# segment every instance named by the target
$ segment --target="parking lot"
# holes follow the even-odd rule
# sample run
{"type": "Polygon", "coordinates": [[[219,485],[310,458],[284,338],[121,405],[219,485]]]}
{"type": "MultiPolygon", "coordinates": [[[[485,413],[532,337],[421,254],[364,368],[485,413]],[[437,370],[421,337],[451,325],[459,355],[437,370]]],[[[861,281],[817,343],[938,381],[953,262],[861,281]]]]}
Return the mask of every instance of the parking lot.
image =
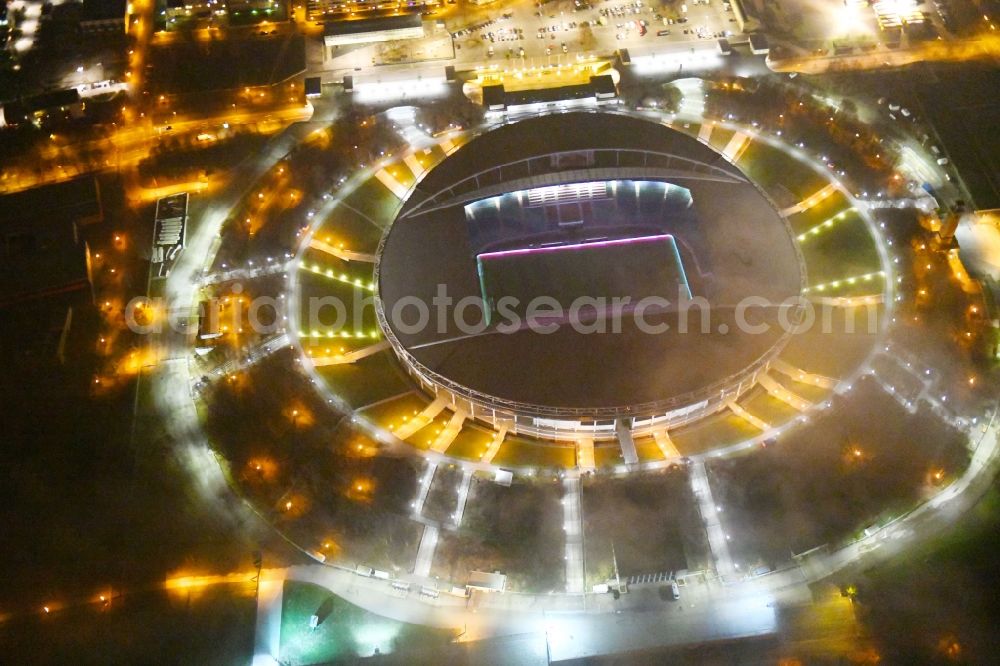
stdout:
{"type": "MultiPolygon", "coordinates": [[[[455,41],[457,58],[461,61],[526,59],[545,58],[549,61],[558,61],[564,55],[605,53],[622,48],[640,48],[645,52],[662,47],[692,46],[730,35],[736,31],[736,23],[730,5],[719,0],[698,0],[678,5],[676,10],[662,8],[645,0],[590,2],[586,0],[556,0],[552,2],[525,4],[491,18],[464,25],[456,23],[448,26],[455,41]]],[[[538,64],[534,61],[523,64],[538,64]]]]}

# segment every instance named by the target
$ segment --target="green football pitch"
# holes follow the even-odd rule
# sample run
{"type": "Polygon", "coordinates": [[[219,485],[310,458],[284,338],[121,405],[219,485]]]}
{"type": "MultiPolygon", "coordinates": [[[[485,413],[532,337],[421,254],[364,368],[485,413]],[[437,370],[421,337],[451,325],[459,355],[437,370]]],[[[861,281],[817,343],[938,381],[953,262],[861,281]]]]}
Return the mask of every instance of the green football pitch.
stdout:
{"type": "Polygon", "coordinates": [[[482,296],[487,312],[496,313],[501,299],[506,299],[512,312],[524,312],[533,299],[544,297],[554,299],[564,310],[568,310],[577,298],[603,298],[630,297],[632,305],[644,298],[656,296],[674,302],[681,297],[691,297],[690,290],[675,239],[670,234],[524,248],[483,253],[476,257],[482,296]]]}

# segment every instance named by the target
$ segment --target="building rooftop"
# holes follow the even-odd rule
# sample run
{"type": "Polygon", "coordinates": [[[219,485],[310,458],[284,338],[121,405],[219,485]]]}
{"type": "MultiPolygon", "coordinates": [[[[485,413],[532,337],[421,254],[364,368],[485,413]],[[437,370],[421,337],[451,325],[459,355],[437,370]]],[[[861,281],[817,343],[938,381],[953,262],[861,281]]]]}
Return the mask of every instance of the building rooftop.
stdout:
{"type": "Polygon", "coordinates": [[[964,64],[960,67],[948,66],[928,66],[924,68],[927,76],[921,76],[917,91],[921,105],[940,142],[940,146],[952,164],[969,195],[976,210],[1000,210],[1000,136],[995,129],[1000,126],[1000,107],[996,105],[995,92],[1000,89],[1000,69],[964,64]]]}
{"type": "Polygon", "coordinates": [[[418,28],[422,26],[422,19],[420,15],[415,13],[332,22],[324,24],[324,36],[336,36],[412,28],[418,28]]]}
{"type": "Polygon", "coordinates": [[[274,38],[227,39],[208,42],[187,42],[152,46],[150,60],[152,67],[149,76],[150,90],[156,93],[185,94],[277,84],[306,71],[305,42],[302,35],[289,34],[274,38]]]}
{"type": "Polygon", "coordinates": [[[83,9],[81,19],[87,21],[113,19],[120,19],[124,22],[126,7],[126,0],[83,0],[83,9]]]}
{"type": "Polygon", "coordinates": [[[585,83],[553,87],[507,91],[503,85],[497,84],[483,87],[483,104],[485,108],[492,109],[542,103],[549,103],[594,98],[608,99],[617,96],[617,92],[612,76],[606,75],[591,76],[589,81],[585,83]]]}
{"type": "Polygon", "coordinates": [[[70,106],[80,101],[79,91],[74,88],[70,88],[40,94],[8,102],[2,105],[2,109],[4,120],[7,124],[16,125],[27,121],[35,112],[44,111],[70,106]]]}
{"type": "Polygon", "coordinates": [[[70,292],[88,290],[90,281],[86,246],[79,235],[79,227],[101,217],[101,203],[96,181],[90,177],[0,197],[0,307],[70,292]]]}

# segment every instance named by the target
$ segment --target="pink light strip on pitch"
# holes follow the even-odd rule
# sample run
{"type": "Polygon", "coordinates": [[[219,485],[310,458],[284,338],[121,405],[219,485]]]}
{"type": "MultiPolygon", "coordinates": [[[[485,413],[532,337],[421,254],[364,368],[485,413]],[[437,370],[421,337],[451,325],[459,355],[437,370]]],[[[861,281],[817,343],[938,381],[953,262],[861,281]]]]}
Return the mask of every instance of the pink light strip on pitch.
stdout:
{"type": "Polygon", "coordinates": [[[587,243],[579,243],[568,245],[558,245],[536,248],[525,248],[483,253],[478,255],[476,259],[492,259],[500,257],[552,252],[564,250],[572,250],[595,247],[603,247],[672,239],[672,235],[668,234],[599,241],[587,243]]]}

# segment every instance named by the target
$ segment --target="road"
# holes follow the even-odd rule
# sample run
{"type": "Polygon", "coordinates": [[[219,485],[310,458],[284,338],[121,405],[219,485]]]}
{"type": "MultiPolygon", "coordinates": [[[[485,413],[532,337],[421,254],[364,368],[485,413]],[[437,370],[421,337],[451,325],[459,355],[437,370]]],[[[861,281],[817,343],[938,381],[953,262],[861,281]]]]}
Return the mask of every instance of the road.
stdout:
{"type": "Polygon", "coordinates": [[[794,72],[806,74],[820,74],[853,70],[868,70],[899,67],[922,61],[963,61],[996,58],[1000,53],[1000,37],[987,35],[974,38],[942,40],[921,43],[907,48],[892,48],[882,45],[871,51],[853,54],[822,56],[807,55],[769,61],[771,68],[777,72],[794,72]]]}
{"type": "MultiPolygon", "coordinates": [[[[238,530],[247,524],[261,524],[260,520],[248,505],[233,495],[201,428],[194,402],[190,366],[190,344],[196,325],[188,327],[192,334],[167,326],[150,341],[161,361],[148,375],[140,377],[140,381],[151,383],[148,394],[154,408],[161,416],[164,428],[171,439],[177,460],[188,473],[205,506],[215,507],[220,521],[238,530]]],[[[311,122],[296,124],[271,139],[263,149],[233,170],[227,183],[209,200],[193,200],[189,212],[187,243],[172,272],[163,284],[164,312],[191,312],[196,304],[200,277],[214,256],[219,232],[231,209],[241,200],[256,181],[294,146],[319,126],[327,126],[336,116],[333,104],[323,103],[318,106],[311,122]]]]}

